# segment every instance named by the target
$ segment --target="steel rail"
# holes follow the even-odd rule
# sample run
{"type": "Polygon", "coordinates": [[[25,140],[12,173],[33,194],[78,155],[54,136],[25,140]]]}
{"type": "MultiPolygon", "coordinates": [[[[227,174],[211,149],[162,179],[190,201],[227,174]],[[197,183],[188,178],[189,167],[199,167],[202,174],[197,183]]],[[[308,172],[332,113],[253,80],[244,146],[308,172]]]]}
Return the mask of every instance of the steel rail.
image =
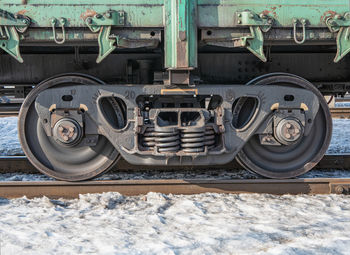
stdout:
{"type": "Polygon", "coordinates": [[[24,196],[29,198],[45,196],[51,198],[77,198],[80,194],[110,192],[117,192],[123,195],[132,196],[147,194],[149,192],[157,192],[167,194],[178,194],[185,195],[205,193],[229,193],[233,194],[244,193],[264,193],[277,195],[290,194],[294,195],[301,194],[349,194],[350,178],[345,179],[329,178],[314,178],[310,179],[301,179],[279,180],[264,179],[238,180],[130,180],[122,181],[118,180],[104,181],[74,182],[47,181],[37,182],[22,182],[18,181],[6,182],[0,182],[0,197],[7,198],[16,198],[24,196]]]}
{"type": "Polygon", "coordinates": [[[350,108],[342,108],[338,107],[340,108],[330,108],[331,114],[333,119],[334,118],[349,119],[350,117],[350,108]]]}
{"type": "MultiPolygon", "coordinates": [[[[111,171],[117,171],[140,170],[168,170],[166,171],[173,170],[194,170],[192,169],[205,170],[209,169],[213,170],[218,169],[237,170],[242,168],[235,160],[230,163],[225,165],[203,166],[163,166],[165,167],[159,166],[131,165],[121,158],[116,167],[111,169],[111,171]]],[[[30,173],[36,173],[38,172],[31,164],[28,159],[24,156],[0,156],[0,173],[11,173],[15,172],[30,173]]],[[[319,163],[314,169],[325,169],[323,170],[332,169],[330,170],[339,169],[350,169],[350,154],[330,154],[323,157],[323,159],[319,163]]]]}

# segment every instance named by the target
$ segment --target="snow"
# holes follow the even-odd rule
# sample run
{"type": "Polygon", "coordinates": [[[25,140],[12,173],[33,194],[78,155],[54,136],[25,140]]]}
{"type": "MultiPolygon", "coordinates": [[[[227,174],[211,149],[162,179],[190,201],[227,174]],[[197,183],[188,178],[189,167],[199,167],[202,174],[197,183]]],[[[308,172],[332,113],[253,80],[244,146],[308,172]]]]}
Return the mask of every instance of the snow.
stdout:
{"type": "Polygon", "coordinates": [[[341,154],[350,153],[350,120],[348,119],[333,119],[333,127],[332,138],[331,143],[328,149],[327,154],[341,154]]]}
{"type": "Polygon", "coordinates": [[[74,200],[51,200],[45,197],[33,199],[22,198],[9,200],[0,199],[0,226],[1,254],[169,254],[348,254],[350,245],[350,197],[340,195],[294,196],[288,195],[280,196],[252,194],[213,194],[209,193],[198,195],[167,195],[156,193],[149,193],[145,196],[125,197],[117,193],[84,194],[74,200]]]}
{"type": "Polygon", "coordinates": [[[11,155],[16,155],[23,154],[20,143],[18,139],[17,124],[17,117],[3,117],[5,118],[0,118],[0,156],[11,155]]]}

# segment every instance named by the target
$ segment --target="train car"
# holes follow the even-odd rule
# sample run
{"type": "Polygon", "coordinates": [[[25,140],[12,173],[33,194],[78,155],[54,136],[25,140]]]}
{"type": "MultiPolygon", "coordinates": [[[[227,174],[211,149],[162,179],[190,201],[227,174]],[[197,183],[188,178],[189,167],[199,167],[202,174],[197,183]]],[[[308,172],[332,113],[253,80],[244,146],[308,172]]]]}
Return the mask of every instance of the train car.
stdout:
{"type": "Polygon", "coordinates": [[[188,0],[0,0],[0,7],[0,68],[1,80],[0,95],[2,99],[0,106],[2,112],[19,110],[18,132],[23,151],[34,166],[43,173],[60,180],[76,181],[94,178],[114,166],[122,156],[130,164],[164,166],[187,166],[227,164],[235,158],[244,168],[270,178],[289,178],[298,176],[313,168],[323,157],[331,140],[332,120],[324,95],[343,95],[350,90],[350,73],[348,69],[350,45],[350,3],[346,0],[316,0],[310,1],[290,0],[188,0]]]}

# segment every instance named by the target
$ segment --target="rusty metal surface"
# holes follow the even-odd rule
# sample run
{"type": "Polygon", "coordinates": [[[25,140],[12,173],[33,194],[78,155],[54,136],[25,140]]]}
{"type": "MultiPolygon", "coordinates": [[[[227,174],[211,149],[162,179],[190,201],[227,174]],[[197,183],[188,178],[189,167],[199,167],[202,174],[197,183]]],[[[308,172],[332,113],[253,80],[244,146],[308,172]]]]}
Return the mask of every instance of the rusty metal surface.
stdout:
{"type": "Polygon", "coordinates": [[[334,193],[339,194],[347,194],[350,183],[350,179],[317,178],[313,179],[270,180],[259,179],[255,180],[231,180],[227,181],[207,180],[139,180],[117,181],[101,181],[79,182],[78,183],[53,181],[41,182],[0,182],[0,197],[9,198],[15,198],[25,196],[29,198],[45,196],[52,198],[77,198],[79,194],[109,192],[118,192],[124,195],[130,196],[146,194],[149,192],[158,192],[166,194],[180,194],[184,195],[204,193],[208,192],[217,193],[265,193],[278,195],[287,194],[330,194],[334,193]]]}
{"type": "MultiPolygon", "coordinates": [[[[236,170],[243,169],[235,160],[228,164],[224,165],[210,166],[211,167],[205,166],[188,167],[178,166],[165,167],[155,166],[141,166],[128,164],[124,159],[120,159],[116,167],[115,167],[110,170],[111,172],[130,171],[137,171],[168,170],[183,170],[181,171],[189,170],[205,170],[226,169],[231,171],[236,170]]],[[[30,173],[39,173],[30,163],[25,156],[4,156],[0,158],[0,173],[11,173],[15,172],[30,173]]],[[[324,157],[314,169],[350,169],[350,155],[341,155],[336,154],[334,155],[325,155],[324,157]]]]}
{"type": "Polygon", "coordinates": [[[331,114],[332,114],[332,118],[349,119],[350,117],[350,108],[330,108],[331,114]]]}

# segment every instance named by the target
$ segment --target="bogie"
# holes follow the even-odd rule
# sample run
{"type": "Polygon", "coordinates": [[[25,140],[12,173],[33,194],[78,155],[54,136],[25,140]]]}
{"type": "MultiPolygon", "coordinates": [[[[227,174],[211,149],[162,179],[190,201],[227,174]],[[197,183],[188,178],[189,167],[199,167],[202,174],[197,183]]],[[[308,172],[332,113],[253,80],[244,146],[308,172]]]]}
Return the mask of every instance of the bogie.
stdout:
{"type": "Polygon", "coordinates": [[[122,157],[131,164],[162,165],[203,165],[226,164],[236,158],[247,169],[272,178],[291,178],[310,170],[322,157],[330,142],[332,123],[329,111],[323,95],[343,95],[350,91],[348,64],[350,15],[347,1],[343,0],[334,5],[332,1],[314,1],[312,6],[271,1],[263,6],[258,0],[253,0],[248,4],[244,1],[146,0],[128,1],[83,1],[78,5],[64,1],[48,1],[37,5],[35,0],[20,4],[8,0],[0,4],[0,47],[6,54],[0,55],[1,97],[0,111],[19,111],[19,136],[24,151],[30,161],[44,173],[58,179],[73,181],[91,179],[105,172],[122,157]],[[74,71],[78,73],[55,76],[74,71]]]}

